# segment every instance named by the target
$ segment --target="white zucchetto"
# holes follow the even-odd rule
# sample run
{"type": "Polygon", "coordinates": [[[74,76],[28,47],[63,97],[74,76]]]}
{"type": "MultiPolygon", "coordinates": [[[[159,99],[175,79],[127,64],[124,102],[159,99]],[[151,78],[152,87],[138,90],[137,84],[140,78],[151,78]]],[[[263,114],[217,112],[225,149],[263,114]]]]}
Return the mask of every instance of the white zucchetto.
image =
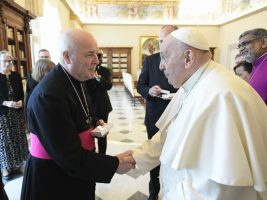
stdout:
{"type": "Polygon", "coordinates": [[[179,28],[179,29],[172,32],[171,35],[175,38],[184,43],[195,48],[202,50],[209,50],[209,45],[207,40],[203,34],[198,30],[194,28],[188,28],[182,27],[184,28],[179,28]]]}

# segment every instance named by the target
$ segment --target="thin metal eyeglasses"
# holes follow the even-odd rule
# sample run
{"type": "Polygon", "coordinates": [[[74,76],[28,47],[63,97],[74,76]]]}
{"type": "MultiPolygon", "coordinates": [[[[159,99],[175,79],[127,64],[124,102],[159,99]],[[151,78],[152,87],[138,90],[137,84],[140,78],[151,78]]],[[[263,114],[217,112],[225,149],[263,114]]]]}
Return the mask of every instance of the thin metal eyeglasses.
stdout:
{"type": "Polygon", "coordinates": [[[11,60],[0,60],[5,63],[13,64],[13,61],[11,60]]]}
{"type": "Polygon", "coordinates": [[[239,49],[243,47],[245,47],[254,41],[260,39],[264,37],[265,36],[259,36],[261,37],[257,37],[253,39],[246,41],[244,41],[240,44],[238,44],[237,49],[239,49]]]}

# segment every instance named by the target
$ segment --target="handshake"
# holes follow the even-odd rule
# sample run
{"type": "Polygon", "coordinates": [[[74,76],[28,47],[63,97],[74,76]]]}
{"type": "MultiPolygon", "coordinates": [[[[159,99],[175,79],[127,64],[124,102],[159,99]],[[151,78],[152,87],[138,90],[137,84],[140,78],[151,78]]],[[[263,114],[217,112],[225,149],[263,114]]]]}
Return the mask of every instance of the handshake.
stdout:
{"type": "Polygon", "coordinates": [[[124,174],[131,170],[131,169],[135,169],[135,165],[136,163],[132,155],[133,152],[130,150],[127,151],[121,154],[115,156],[119,159],[119,165],[116,172],[119,174],[124,174]]]}
{"type": "Polygon", "coordinates": [[[10,108],[16,108],[17,109],[22,107],[22,100],[20,100],[16,102],[14,101],[4,101],[2,105],[10,108]]]}

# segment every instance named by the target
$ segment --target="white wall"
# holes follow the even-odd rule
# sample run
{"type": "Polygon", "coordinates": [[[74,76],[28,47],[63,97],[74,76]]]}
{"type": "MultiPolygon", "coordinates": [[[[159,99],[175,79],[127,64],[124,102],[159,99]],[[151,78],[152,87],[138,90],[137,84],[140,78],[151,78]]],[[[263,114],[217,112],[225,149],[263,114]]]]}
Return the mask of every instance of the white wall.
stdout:
{"type": "MultiPolygon", "coordinates": [[[[132,67],[131,72],[134,79],[136,79],[136,75],[139,69],[140,57],[140,36],[157,36],[161,27],[160,25],[87,25],[82,27],[93,34],[98,42],[99,47],[133,47],[132,52],[132,67]]],[[[209,38],[210,46],[218,47],[219,35],[219,27],[215,26],[200,26],[200,30],[209,38]]],[[[215,55],[215,59],[218,57],[215,55]]]]}
{"type": "Polygon", "coordinates": [[[62,3],[60,0],[44,0],[44,7],[43,16],[37,18],[31,21],[32,29],[32,42],[33,62],[36,62],[38,59],[38,51],[43,48],[49,50],[51,57],[52,61],[56,63],[58,62],[58,40],[60,36],[61,32],[69,28],[77,28],[78,24],[69,19],[70,12],[62,3]]]}
{"type": "Polygon", "coordinates": [[[25,8],[25,0],[15,0],[16,3],[25,8]]]}
{"type": "MultiPolygon", "coordinates": [[[[226,66],[227,68],[232,69],[234,66],[234,56],[239,52],[235,47],[238,42],[238,38],[241,33],[247,30],[255,28],[267,28],[267,9],[264,9],[258,12],[239,19],[221,26],[198,26],[199,29],[205,34],[209,41],[210,47],[217,47],[215,51],[215,56],[214,60],[226,66]]],[[[93,34],[96,38],[100,46],[112,46],[110,47],[122,46],[127,47],[125,46],[133,47],[132,52],[132,71],[133,77],[136,77],[136,74],[139,69],[139,57],[140,36],[158,35],[161,26],[151,25],[87,25],[83,27],[93,34]]]]}
{"type": "Polygon", "coordinates": [[[88,25],[83,27],[85,29],[92,33],[95,37],[98,42],[99,47],[133,47],[132,49],[132,53],[131,57],[132,61],[132,67],[131,72],[134,78],[136,73],[139,68],[139,50],[140,36],[157,36],[160,26],[153,25],[153,26],[128,25],[88,25]]]}
{"type": "MultiPolygon", "coordinates": [[[[234,55],[238,52],[234,47],[238,42],[238,38],[241,33],[246,30],[259,27],[266,28],[267,30],[267,9],[260,11],[257,13],[226,24],[221,26],[199,26],[199,28],[207,37],[211,47],[217,47],[215,51],[215,60],[225,65],[230,69],[232,69],[234,62],[234,55]]],[[[83,29],[87,30],[93,34],[97,40],[100,47],[133,47],[132,52],[132,68],[131,72],[135,80],[139,69],[139,62],[140,52],[139,48],[140,44],[140,36],[157,36],[161,26],[159,25],[84,25],[83,29]]],[[[51,51],[53,60],[57,63],[57,47],[55,43],[60,32],[68,28],[80,28],[79,24],[73,20],[69,20],[70,13],[60,0],[44,0],[49,2],[49,3],[59,15],[59,19],[51,19],[43,24],[39,23],[37,27],[33,27],[33,32],[37,31],[36,37],[39,39],[34,38],[33,43],[34,43],[33,47],[34,55],[41,48],[47,48],[51,51]],[[52,34],[50,33],[52,32],[56,30],[56,33],[52,34]],[[55,24],[58,20],[60,25],[55,24]],[[43,29],[42,33],[39,32],[43,29]]],[[[24,7],[26,0],[14,0],[24,7]]],[[[46,11],[45,18],[48,19],[50,11],[46,11]]]]}
{"type": "Polygon", "coordinates": [[[220,52],[219,62],[225,65],[231,70],[234,66],[234,56],[239,51],[233,48],[235,47],[238,42],[239,35],[243,32],[250,29],[257,28],[263,28],[267,29],[267,11],[266,9],[262,11],[235,21],[224,25],[220,27],[220,36],[219,40],[220,52]]]}
{"type": "MultiPolygon", "coordinates": [[[[31,49],[32,47],[33,66],[34,68],[34,64],[38,59],[38,51],[43,48],[48,49],[50,52],[52,60],[56,63],[58,62],[58,47],[57,43],[61,32],[69,28],[80,28],[79,24],[69,19],[70,13],[68,9],[64,6],[61,0],[44,0],[44,7],[43,16],[35,18],[34,20],[31,20],[32,36],[31,40],[32,44],[31,49]]],[[[25,2],[28,0],[15,0],[16,3],[25,8],[25,2]]]]}

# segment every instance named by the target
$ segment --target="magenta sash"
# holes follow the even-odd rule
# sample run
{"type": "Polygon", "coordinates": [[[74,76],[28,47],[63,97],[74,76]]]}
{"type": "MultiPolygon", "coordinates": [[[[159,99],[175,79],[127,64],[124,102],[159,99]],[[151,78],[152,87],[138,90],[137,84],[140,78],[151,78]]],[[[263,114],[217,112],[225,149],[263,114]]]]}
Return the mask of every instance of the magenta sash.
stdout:
{"type": "Polygon", "coordinates": [[[91,132],[92,132],[93,128],[91,128],[89,129],[84,131],[80,133],[79,132],[80,141],[81,139],[81,144],[83,148],[83,149],[88,150],[94,150],[95,146],[94,137],[91,132]]]}
{"type": "MultiPolygon", "coordinates": [[[[51,157],[46,151],[38,138],[34,133],[30,133],[31,140],[31,144],[30,153],[31,155],[37,158],[50,160],[52,159],[51,157]]],[[[93,135],[92,137],[91,131],[94,129],[92,128],[89,129],[84,131],[80,133],[79,134],[79,135],[83,149],[88,150],[92,150],[95,148],[94,137],[93,135]]]]}

